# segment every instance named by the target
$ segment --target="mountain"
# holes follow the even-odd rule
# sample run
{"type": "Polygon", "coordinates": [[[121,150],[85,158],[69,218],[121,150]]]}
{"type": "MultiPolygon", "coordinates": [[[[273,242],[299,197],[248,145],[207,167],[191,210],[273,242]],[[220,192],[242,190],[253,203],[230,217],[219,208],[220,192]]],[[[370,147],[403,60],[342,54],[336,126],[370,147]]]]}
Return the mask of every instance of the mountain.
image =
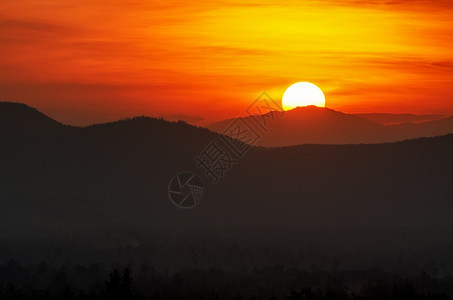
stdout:
{"type": "Polygon", "coordinates": [[[453,132],[453,116],[427,122],[419,123],[402,123],[398,125],[394,125],[386,126],[389,130],[395,137],[406,138],[410,138],[425,137],[448,134],[453,132]]]}
{"type": "MultiPolygon", "coordinates": [[[[19,131],[12,125],[2,124],[2,146],[0,150],[0,233],[3,238],[60,236],[116,234],[122,230],[155,234],[154,245],[187,245],[196,240],[202,240],[207,249],[213,249],[215,243],[231,245],[255,241],[270,241],[275,245],[285,245],[291,241],[301,241],[308,246],[318,243],[331,257],[340,256],[348,267],[367,266],[372,263],[392,265],[386,257],[400,253],[409,260],[415,257],[423,264],[433,256],[446,262],[445,269],[451,270],[449,256],[438,254],[436,244],[453,245],[453,222],[451,217],[453,193],[452,171],[453,135],[417,139],[394,143],[367,145],[305,145],[277,148],[253,147],[241,158],[231,153],[236,162],[218,183],[214,184],[197,165],[195,157],[214,141],[221,144],[223,140],[215,133],[183,123],[142,117],[80,128],[65,126],[46,118],[25,106],[0,106],[0,114],[14,116],[10,121],[21,126],[19,131]],[[206,188],[205,197],[196,208],[185,210],[175,207],[168,198],[169,181],[182,170],[198,173],[206,188]],[[38,132],[40,138],[29,138],[38,132]],[[4,135],[6,127],[11,134],[4,135]]],[[[308,116],[330,120],[330,126],[347,123],[352,130],[358,126],[379,130],[380,125],[333,111],[317,109],[314,115],[305,110],[308,116]]],[[[240,257],[252,257],[256,264],[263,260],[274,261],[253,256],[253,249],[261,249],[258,242],[240,257]]],[[[0,259],[14,255],[5,248],[0,247],[0,259]]],[[[173,264],[179,267],[178,261],[163,261],[162,266],[173,264]]],[[[289,122],[300,123],[291,116],[299,116],[289,111],[289,122]]],[[[317,250],[321,264],[328,257],[317,250]]],[[[218,265],[228,265],[231,261],[217,260],[218,265]]],[[[286,253],[292,253],[291,246],[284,246],[286,253]]],[[[226,253],[225,247],[219,247],[218,254],[226,253]]],[[[282,261],[293,256],[277,255],[282,261]]],[[[160,257],[158,253],[152,252],[153,257],[160,257]]]]}
{"type": "Polygon", "coordinates": [[[33,130],[33,134],[47,133],[51,131],[57,131],[65,127],[67,127],[43,114],[37,110],[24,104],[11,102],[0,102],[0,133],[3,135],[13,135],[16,133],[25,134],[31,130],[33,130]]]}
{"type": "Polygon", "coordinates": [[[61,126],[61,124],[45,115],[33,108],[21,103],[9,102],[0,102],[0,120],[1,130],[8,126],[16,128],[21,127],[30,127],[30,125],[37,126],[40,128],[49,128],[57,126],[61,126]]]}
{"type": "Polygon", "coordinates": [[[381,113],[361,113],[359,114],[353,114],[355,115],[380,124],[385,125],[397,125],[403,123],[417,123],[437,120],[443,118],[443,115],[435,114],[426,114],[422,115],[410,114],[403,114],[381,113]]]}
{"type": "MultiPolygon", "coordinates": [[[[241,118],[256,131],[260,133],[260,138],[256,145],[271,147],[278,147],[302,144],[348,144],[393,142],[413,138],[434,136],[453,133],[453,117],[421,123],[402,123],[398,125],[385,126],[358,115],[347,114],[330,109],[311,106],[300,107],[287,111],[283,114],[274,111],[261,116],[249,116],[241,118]],[[261,129],[256,119],[266,119],[269,123],[267,132],[261,129]]],[[[205,127],[215,132],[222,133],[237,119],[231,119],[211,124],[205,127]]]]}

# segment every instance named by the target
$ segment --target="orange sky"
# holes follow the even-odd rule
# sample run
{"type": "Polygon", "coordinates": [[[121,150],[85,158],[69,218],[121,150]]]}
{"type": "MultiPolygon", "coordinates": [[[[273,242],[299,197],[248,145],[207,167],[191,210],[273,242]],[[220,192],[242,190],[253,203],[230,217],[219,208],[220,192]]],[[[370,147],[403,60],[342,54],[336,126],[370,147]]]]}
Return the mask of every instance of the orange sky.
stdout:
{"type": "Polygon", "coordinates": [[[206,122],[245,114],[245,109],[264,89],[279,102],[286,87],[298,81],[312,81],[325,92],[327,107],[346,112],[400,112],[453,114],[453,4],[450,0],[374,1],[333,0],[309,1],[282,0],[278,1],[230,1],[119,0],[1,0],[0,8],[0,100],[25,102],[66,123],[83,125],[137,115],[166,116],[178,115],[199,116],[206,122]]]}

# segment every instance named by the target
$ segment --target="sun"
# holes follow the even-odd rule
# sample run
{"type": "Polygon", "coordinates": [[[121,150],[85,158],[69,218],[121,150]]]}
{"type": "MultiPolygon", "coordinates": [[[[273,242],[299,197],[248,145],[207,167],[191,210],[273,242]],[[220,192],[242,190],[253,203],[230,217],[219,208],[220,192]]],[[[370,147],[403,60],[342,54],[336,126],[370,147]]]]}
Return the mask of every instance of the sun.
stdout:
{"type": "Polygon", "coordinates": [[[309,82],[299,82],[294,84],[287,88],[283,96],[282,101],[282,105],[284,110],[289,110],[301,106],[307,106],[312,105],[320,107],[325,107],[325,98],[323,93],[320,88],[313,84],[309,82]]]}

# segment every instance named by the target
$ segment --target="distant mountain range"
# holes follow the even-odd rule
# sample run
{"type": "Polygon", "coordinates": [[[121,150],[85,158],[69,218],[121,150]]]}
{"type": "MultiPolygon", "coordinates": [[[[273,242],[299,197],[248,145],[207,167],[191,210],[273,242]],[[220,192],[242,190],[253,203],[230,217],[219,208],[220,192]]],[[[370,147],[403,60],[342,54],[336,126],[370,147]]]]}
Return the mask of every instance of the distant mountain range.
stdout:
{"type": "Polygon", "coordinates": [[[445,117],[444,115],[436,114],[425,114],[421,115],[411,114],[404,114],[382,113],[360,113],[355,115],[383,125],[396,125],[404,123],[418,123],[437,120],[441,119],[445,117]]]}
{"type": "MultiPolygon", "coordinates": [[[[310,106],[306,107],[299,107],[285,112],[282,117],[279,112],[273,112],[260,116],[249,116],[241,118],[259,133],[261,138],[255,145],[277,147],[304,144],[347,144],[392,142],[421,137],[429,137],[453,133],[453,117],[449,117],[420,123],[420,120],[435,118],[435,115],[427,116],[382,114],[362,114],[358,115],[342,113],[331,109],[310,106]],[[263,130],[255,119],[266,119],[269,124],[267,132],[263,130]],[[410,122],[399,123],[395,121],[404,119],[414,121],[414,123],[410,122]],[[380,123],[398,123],[397,125],[384,125],[380,123]]],[[[226,129],[237,119],[230,119],[214,123],[205,127],[217,133],[227,134],[226,129]]]]}

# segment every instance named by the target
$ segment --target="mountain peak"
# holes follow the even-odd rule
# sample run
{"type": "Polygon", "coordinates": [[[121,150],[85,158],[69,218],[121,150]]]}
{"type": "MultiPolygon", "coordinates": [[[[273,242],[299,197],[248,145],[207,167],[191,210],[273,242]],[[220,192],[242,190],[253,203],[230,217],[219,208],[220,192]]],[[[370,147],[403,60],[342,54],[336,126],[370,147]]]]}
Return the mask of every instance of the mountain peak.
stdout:
{"type": "Polygon", "coordinates": [[[345,113],[326,107],[319,107],[314,105],[311,105],[307,106],[300,106],[287,111],[284,113],[290,113],[288,114],[295,113],[331,113],[342,114],[344,115],[345,113]]]}
{"type": "Polygon", "coordinates": [[[69,128],[69,126],[66,126],[40,112],[36,109],[22,103],[6,102],[0,102],[0,133],[3,137],[7,137],[10,139],[20,139],[38,141],[45,137],[52,137],[56,134],[61,133],[62,129],[69,128]]]}
{"type": "Polygon", "coordinates": [[[10,127],[21,128],[26,128],[31,126],[31,128],[42,127],[58,127],[62,126],[62,124],[40,112],[40,111],[25,104],[12,102],[0,102],[0,125],[4,128],[10,127]]]}

